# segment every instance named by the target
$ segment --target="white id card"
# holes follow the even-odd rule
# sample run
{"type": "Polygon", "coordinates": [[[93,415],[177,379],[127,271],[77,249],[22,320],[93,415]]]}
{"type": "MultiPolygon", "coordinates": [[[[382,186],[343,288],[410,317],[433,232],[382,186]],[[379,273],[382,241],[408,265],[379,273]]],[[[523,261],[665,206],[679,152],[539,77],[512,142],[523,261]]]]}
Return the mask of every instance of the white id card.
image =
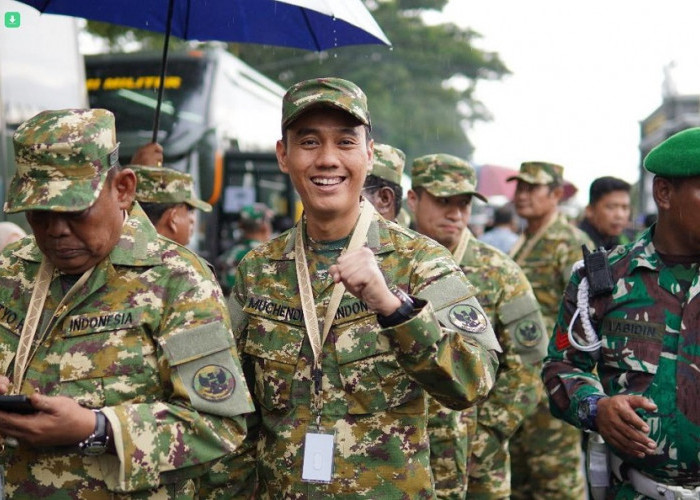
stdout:
{"type": "Polygon", "coordinates": [[[334,434],[312,433],[306,433],[305,439],[302,476],[302,480],[306,482],[312,482],[331,483],[334,448],[334,434]]]}

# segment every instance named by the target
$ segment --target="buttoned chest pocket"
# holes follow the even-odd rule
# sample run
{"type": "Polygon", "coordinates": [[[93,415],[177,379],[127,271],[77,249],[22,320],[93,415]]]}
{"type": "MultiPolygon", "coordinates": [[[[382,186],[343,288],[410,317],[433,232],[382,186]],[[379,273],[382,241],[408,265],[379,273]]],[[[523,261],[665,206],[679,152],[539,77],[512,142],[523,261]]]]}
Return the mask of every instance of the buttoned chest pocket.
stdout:
{"type": "Polygon", "coordinates": [[[386,336],[379,334],[372,315],[371,320],[359,321],[342,324],[336,327],[337,334],[336,349],[341,380],[348,397],[348,410],[350,414],[367,414],[389,410],[407,413],[423,412],[423,392],[417,383],[412,380],[398,362],[386,336]],[[409,404],[417,402],[421,404],[409,404]]]}
{"type": "Polygon", "coordinates": [[[80,316],[66,319],[67,332],[62,336],[59,369],[61,386],[60,390],[61,394],[74,398],[82,405],[96,408],[121,404],[126,402],[133,403],[148,402],[162,396],[162,387],[158,375],[156,352],[154,344],[143,328],[139,324],[137,311],[129,313],[111,313],[112,320],[105,319],[106,315],[80,316]],[[131,316],[115,316],[118,314],[131,314],[131,316]]]}
{"type": "Polygon", "coordinates": [[[304,330],[299,326],[282,323],[252,314],[249,318],[247,337],[243,349],[246,355],[250,356],[254,364],[255,387],[256,399],[263,408],[270,411],[287,410],[290,406],[290,402],[299,355],[304,339],[304,330]]]}

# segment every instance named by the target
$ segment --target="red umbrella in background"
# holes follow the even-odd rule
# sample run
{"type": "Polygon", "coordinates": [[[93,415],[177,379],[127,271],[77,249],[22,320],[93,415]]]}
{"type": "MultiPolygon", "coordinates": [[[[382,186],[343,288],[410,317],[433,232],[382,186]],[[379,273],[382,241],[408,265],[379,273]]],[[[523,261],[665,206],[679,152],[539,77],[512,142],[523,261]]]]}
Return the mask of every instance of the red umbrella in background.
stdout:
{"type": "Polygon", "coordinates": [[[508,200],[512,200],[515,191],[516,183],[507,181],[508,178],[518,174],[518,170],[507,167],[487,164],[485,165],[477,166],[477,188],[479,192],[488,198],[497,197],[502,197],[508,200]]]}
{"type": "MultiPolygon", "coordinates": [[[[495,165],[487,164],[476,167],[477,173],[477,187],[478,191],[489,199],[490,204],[500,205],[506,202],[514,200],[513,199],[517,182],[507,182],[508,178],[518,174],[518,169],[495,165]]],[[[566,201],[575,195],[578,189],[575,185],[564,179],[564,194],[561,201],[566,201]]]]}

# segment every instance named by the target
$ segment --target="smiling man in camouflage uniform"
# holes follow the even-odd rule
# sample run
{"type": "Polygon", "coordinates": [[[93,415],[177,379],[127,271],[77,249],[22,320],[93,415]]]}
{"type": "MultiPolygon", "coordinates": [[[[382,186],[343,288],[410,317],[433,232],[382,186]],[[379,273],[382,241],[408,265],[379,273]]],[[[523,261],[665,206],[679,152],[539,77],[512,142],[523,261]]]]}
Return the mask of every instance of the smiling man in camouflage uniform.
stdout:
{"type": "Polygon", "coordinates": [[[498,343],[469,283],[444,248],[424,237],[383,219],[360,195],[373,156],[369,114],[365,94],[353,83],[333,77],[300,82],[288,89],[283,102],[282,138],[276,145],[281,171],[288,173],[304,204],[304,218],[292,229],[251,251],[239,266],[230,306],[245,370],[249,369],[261,420],[257,450],[257,469],[261,498],[433,498],[426,427],[426,392],[451,408],[463,409],[484,399],[493,384],[498,343]],[[327,306],[334,295],[340,299],[337,309],[327,306]]]}
{"type": "Polygon", "coordinates": [[[197,498],[202,477],[214,461],[235,451],[246,433],[242,414],[254,410],[242,374],[222,293],[204,262],[190,251],[158,235],[133,197],[137,180],[132,170],[119,167],[113,115],[104,109],[44,111],[21,125],[14,136],[17,171],[9,189],[5,212],[25,212],[34,234],[6,248],[0,255],[0,363],[0,393],[28,394],[36,413],[31,415],[0,412],[0,432],[5,438],[0,460],[4,469],[5,493],[9,498],[168,498],[197,498]]]}
{"type": "Polygon", "coordinates": [[[579,291],[590,287],[589,277],[583,267],[574,274],[567,288],[543,372],[552,410],[555,415],[581,428],[599,432],[613,453],[609,463],[613,483],[605,498],[620,500],[663,499],[700,499],[700,385],[698,371],[700,364],[700,228],[697,217],[700,203],[700,128],[692,128],[674,135],[653,149],[644,160],[644,167],[653,174],[653,196],[658,209],[658,222],[632,243],[617,247],[608,253],[612,279],[612,290],[578,301],[579,291]],[[583,312],[573,324],[573,339],[567,333],[576,308],[583,312]],[[582,316],[589,316],[590,336],[584,328],[582,316]],[[577,348],[581,344],[588,348],[588,352],[577,348]]]}
{"type": "Polygon", "coordinates": [[[413,160],[411,173],[412,187],[408,194],[408,203],[413,213],[417,230],[441,243],[451,252],[469,280],[477,289],[477,296],[492,324],[503,351],[499,356],[499,369],[494,387],[485,402],[462,412],[454,412],[432,401],[429,428],[431,443],[431,462],[439,498],[463,498],[468,479],[468,497],[478,499],[507,499],[510,495],[510,459],[508,451],[508,441],[525,417],[534,411],[537,403],[540,363],[545,353],[547,338],[538,305],[529,282],[520,268],[505,254],[493,247],[476,239],[467,226],[470,216],[473,197],[486,201],[477,191],[475,171],[469,163],[455,156],[444,154],[430,154],[413,160]]]}
{"type": "MultiPolygon", "coordinates": [[[[551,336],[561,298],[572,271],[573,264],[580,259],[582,243],[592,248],[592,242],[583,232],[568,222],[564,214],[559,212],[558,205],[563,196],[563,166],[546,162],[523,162],[519,174],[508,179],[517,182],[514,203],[516,211],[527,223],[525,231],[510,251],[510,255],[522,268],[531,284],[541,309],[548,335],[551,336]]],[[[540,401],[534,414],[526,419],[510,441],[513,499],[560,499],[583,500],[585,486],[581,464],[581,434],[579,430],[553,417],[549,410],[543,386],[539,383],[540,401]]]]}

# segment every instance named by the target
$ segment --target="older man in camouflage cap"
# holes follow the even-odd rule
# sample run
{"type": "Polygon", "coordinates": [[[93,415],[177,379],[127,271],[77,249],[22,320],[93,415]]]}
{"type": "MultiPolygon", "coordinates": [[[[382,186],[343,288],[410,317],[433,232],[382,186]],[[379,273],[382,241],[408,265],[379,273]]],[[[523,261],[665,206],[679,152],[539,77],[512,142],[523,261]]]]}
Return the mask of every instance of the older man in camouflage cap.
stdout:
{"type": "Polygon", "coordinates": [[[504,253],[474,237],[468,227],[473,197],[485,199],[477,190],[475,169],[466,161],[448,154],[434,154],[415,158],[411,169],[412,188],[408,193],[408,203],[413,213],[417,231],[430,237],[447,247],[468,278],[477,287],[477,297],[488,316],[504,351],[499,356],[499,369],[496,382],[487,400],[478,407],[456,413],[432,401],[429,427],[432,466],[439,498],[463,498],[467,487],[469,498],[482,499],[506,499],[510,497],[510,459],[508,451],[509,438],[536,406],[540,364],[545,352],[547,338],[538,305],[529,282],[520,268],[504,253]]]}
{"type": "Polygon", "coordinates": [[[304,215],[295,227],[249,252],[240,264],[229,304],[245,367],[249,365],[261,422],[257,447],[257,471],[261,498],[430,498],[434,496],[426,428],[426,392],[451,408],[463,409],[483,399],[493,384],[495,357],[490,351],[500,349],[486,317],[473,295],[474,291],[447,251],[433,241],[385,220],[360,195],[373,158],[369,114],[364,93],[353,83],[332,77],[298,82],[288,90],[283,103],[283,136],[276,146],[281,171],[288,173],[304,205],[304,215]]]}
{"type": "Polygon", "coordinates": [[[372,167],[365,181],[364,188],[362,192],[364,197],[373,204],[376,210],[387,220],[396,221],[401,209],[401,202],[403,194],[401,183],[405,161],[405,154],[400,150],[388,145],[374,143],[374,155],[372,167]]]}
{"type": "Polygon", "coordinates": [[[167,168],[137,165],[129,165],[136,174],[137,180],[136,199],[159,233],[182,245],[188,245],[194,232],[195,222],[195,208],[206,212],[211,212],[211,205],[198,198],[194,192],[194,185],[192,177],[188,174],[167,168]]]}
{"type": "Polygon", "coordinates": [[[613,286],[606,292],[580,300],[581,292],[590,280],[583,266],[575,272],[566,290],[543,372],[552,410],[555,415],[580,428],[599,432],[612,454],[606,471],[606,463],[594,463],[598,471],[611,472],[612,483],[606,499],[700,499],[700,388],[697,371],[700,361],[700,291],[699,282],[700,228],[694,215],[700,208],[700,128],[692,128],[675,134],[652,150],[644,160],[644,168],[653,174],[653,197],[658,209],[658,222],[632,243],[616,247],[607,254],[613,286]]]}
{"type": "MultiPolygon", "coordinates": [[[[572,271],[572,265],[581,258],[581,245],[592,247],[592,242],[583,232],[568,222],[565,216],[558,211],[558,204],[563,195],[563,167],[554,163],[542,162],[523,162],[518,174],[507,180],[517,182],[514,203],[518,215],[526,221],[525,231],[511,250],[510,255],[521,267],[530,281],[542,311],[548,335],[552,332],[557,315],[558,305],[572,271]]],[[[573,499],[584,499],[585,484],[581,470],[581,433],[573,427],[552,417],[540,384],[540,401],[534,414],[527,419],[511,440],[512,498],[517,499],[542,498],[573,499]]]]}
{"type": "Polygon", "coordinates": [[[136,180],[133,171],[118,166],[113,114],[103,109],[44,111],[21,125],[14,135],[17,168],[4,210],[25,213],[34,235],[0,253],[0,365],[5,375],[0,376],[0,393],[28,394],[34,415],[0,411],[0,433],[5,439],[0,458],[4,473],[4,494],[11,498],[195,498],[210,464],[238,448],[245,434],[244,413],[253,410],[231,332],[230,323],[219,287],[204,262],[185,248],[159,236],[134,199],[136,180]]]}

